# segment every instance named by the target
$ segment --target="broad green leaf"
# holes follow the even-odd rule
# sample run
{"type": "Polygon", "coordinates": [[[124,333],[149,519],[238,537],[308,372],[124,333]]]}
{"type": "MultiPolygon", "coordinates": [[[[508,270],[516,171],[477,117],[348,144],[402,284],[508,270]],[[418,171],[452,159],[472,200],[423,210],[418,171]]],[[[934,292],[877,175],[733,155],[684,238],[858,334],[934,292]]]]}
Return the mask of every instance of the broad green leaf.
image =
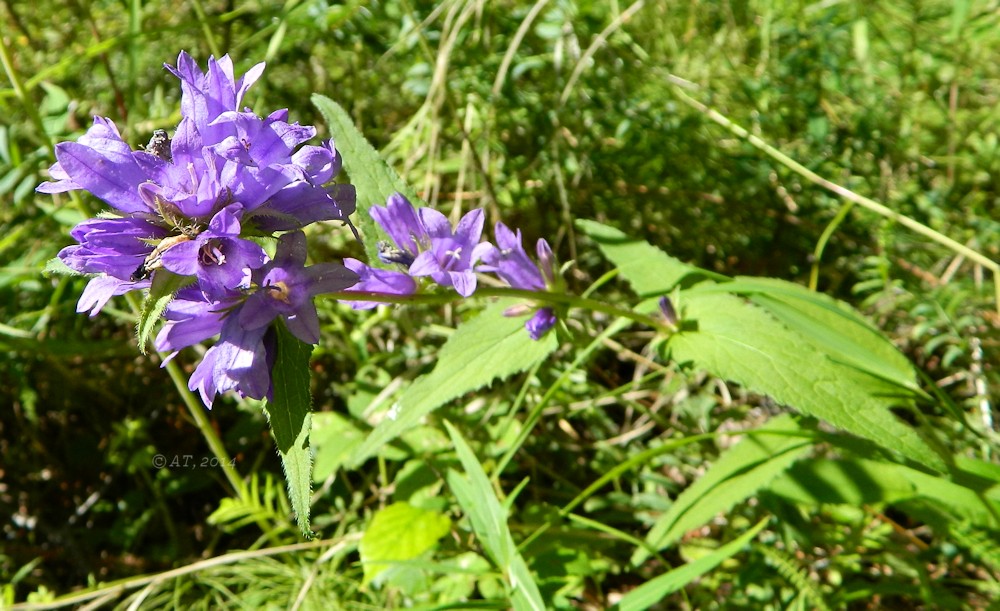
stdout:
{"type": "Polygon", "coordinates": [[[659,602],[668,595],[682,588],[713,569],[726,560],[734,556],[747,546],[767,524],[768,519],[764,519],[738,538],[720,547],[709,554],[648,581],[628,593],[612,608],[618,611],[642,611],[659,602]]]}
{"type": "Polygon", "coordinates": [[[379,511],[373,517],[360,541],[359,550],[364,572],[362,587],[367,586],[377,576],[391,567],[390,562],[414,560],[433,548],[439,539],[448,534],[451,524],[448,517],[437,512],[418,508],[403,502],[397,502],[379,511]]]}
{"type": "Polygon", "coordinates": [[[150,289],[142,304],[136,328],[137,340],[140,351],[145,354],[149,339],[156,324],[166,307],[179,289],[193,281],[190,277],[179,276],[164,269],[158,269],[153,275],[150,289]]]}
{"type": "MultiPolygon", "coordinates": [[[[668,511],[658,519],[645,538],[651,549],[661,550],[676,541],[687,532],[708,522],[721,512],[727,511],[759,490],[803,456],[812,446],[812,439],[802,437],[802,431],[791,415],[785,414],[775,418],[762,427],[748,434],[738,443],[724,452],[705,474],[680,494],[668,511]]],[[[632,565],[639,565],[648,558],[649,552],[641,547],[632,556],[632,565]]]]}
{"type": "Polygon", "coordinates": [[[998,526],[995,516],[1000,512],[1000,489],[988,480],[980,480],[977,487],[967,486],[902,465],[866,459],[804,461],[794,466],[768,486],[771,491],[793,501],[805,504],[844,504],[855,506],[866,504],[889,504],[920,499],[931,501],[935,506],[945,508],[957,517],[970,520],[973,524],[991,528],[998,526]]]}
{"type": "Polygon", "coordinates": [[[806,414],[817,417],[847,432],[872,441],[917,462],[940,471],[946,470],[944,462],[913,429],[896,418],[889,409],[907,401],[893,398],[898,394],[898,388],[854,368],[837,362],[819,350],[804,336],[791,330],[767,312],[732,295],[699,292],[695,290],[683,292],[680,307],[684,330],[672,336],[667,344],[671,358],[740,384],[746,389],[768,395],[780,403],[806,414]]]}
{"type": "Polygon", "coordinates": [[[449,471],[448,482],[462,509],[469,518],[475,533],[486,552],[504,574],[512,605],[515,610],[541,611],[546,608],[534,579],[523,558],[517,549],[507,523],[507,513],[497,497],[484,470],[475,455],[462,436],[448,421],[444,421],[465,474],[449,471]]]}
{"type": "Polygon", "coordinates": [[[314,454],[313,477],[313,482],[320,482],[325,480],[344,464],[354,450],[363,441],[365,434],[352,420],[337,412],[317,412],[312,415],[312,426],[310,438],[310,444],[314,454]]]}
{"type": "Polygon", "coordinates": [[[964,456],[959,455],[955,457],[955,464],[964,479],[974,478],[981,481],[981,485],[976,489],[1000,489],[1000,465],[964,456]]]}
{"type": "Polygon", "coordinates": [[[384,419],[353,454],[352,462],[355,466],[378,452],[383,445],[392,441],[405,431],[418,425],[425,416],[447,402],[500,379],[527,370],[554,351],[557,346],[555,334],[551,333],[536,341],[531,339],[524,328],[524,318],[503,316],[504,310],[517,301],[503,300],[490,306],[472,320],[461,325],[440,350],[437,363],[433,371],[415,381],[402,395],[393,409],[397,417],[384,419]]]}
{"type": "Polygon", "coordinates": [[[640,296],[665,294],[687,277],[703,277],[719,281],[702,283],[692,290],[699,292],[723,292],[746,295],[792,329],[806,336],[832,358],[853,366],[914,392],[919,392],[913,367],[903,355],[861,316],[846,306],[829,297],[785,281],[767,278],[739,277],[732,279],[682,263],[643,241],[634,239],[615,229],[591,221],[579,220],[576,225],[596,242],[606,257],[618,267],[620,273],[640,296]]]}
{"type": "Polygon", "coordinates": [[[312,533],[309,524],[311,484],[311,455],[309,445],[309,435],[311,427],[311,405],[309,361],[313,347],[301,341],[289,332],[281,323],[274,325],[277,335],[277,351],[272,373],[274,391],[272,400],[266,402],[264,407],[282,463],[292,508],[296,515],[297,523],[305,538],[312,538],[312,533]]]}
{"type": "Polygon", "coordinates": [[[666,294],[688,277],[725,279],[725,277],[684,263],[668,255],[661,250],[644,241],[630,237],[617,229],[590,220],[577,220],[575,224],[584,233],[596,242],[604,256],[617,267],[621,276],[627,280],[637,294],[644,297],[666,294]]]}
{"type": "Polygon", "coordinates": [[[387,164],[356,127],[350,115],[338,104],[326,96],[315,94],[311,98],[326,120],[335,144],[343,159],[343,167],[357,191],[357,211],[355,219],[361,231],[367,238],[364,242],[369,262],[378,261],[377,242],[378,229],[368,213],[369,208],[374,205],[384,205],[388,196],[395,192],[403,194],[416,207],[424,204],[391,166],[387,164]]]}
{"type": "Polygon", "coordinates": [[[693,292],[725,292],[747,296],[754,303],[762,307],[795,332],[800,333],[833,359],[884,379],[914,392],[920,392],[914,368],[908,359],[901,353],[875,328],[858,313],[846,305],[828,296],[787,281],[769,278],[736,277],[733,281],[714,284],[705,283],[692,289],[693,292]]]}

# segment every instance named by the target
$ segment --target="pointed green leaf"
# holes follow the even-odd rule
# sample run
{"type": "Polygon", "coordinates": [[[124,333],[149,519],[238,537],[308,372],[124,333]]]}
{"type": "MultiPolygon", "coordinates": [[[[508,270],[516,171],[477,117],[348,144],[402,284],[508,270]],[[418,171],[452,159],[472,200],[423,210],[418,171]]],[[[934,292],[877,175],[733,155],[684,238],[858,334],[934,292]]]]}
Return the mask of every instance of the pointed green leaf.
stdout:
{"type": "Polygon", "coordinates": [[[311,401],[309,360],[313,347],[300,341],[280,323],[273,326],[277,335],[277,351],[272,373],[274,390],[273,400],[265,402],[265,409],[282,463],[292,508],[295,513],[298,526],[306,538],[313,537],[309,525],[311,485],[311,457],[309,445],[309,436],[311,424],[311,401]]]}
{"type": "Polygon", "coordinates": [[[621,276],[627,280],[637,294],[643,297],[661,295],[670,291],[685,279],[694,278],[706,278],[727,279],[723,276],[686,264],[644,241],[630,237],[616,229],[590,220],[577,220],[575,224],[584,233],[596,242],[604,256],[617,267],[621,276]]]}
{"type": "Polygon", "coordinates": [[[820,504],[846,504],[854,507],[869,504],[889,504],[916,499],[927,499],[961,519],[966,519],[979,526],[994,528],[998,526],[996,516],[1000,514],[1000,489],[993,488],[989,480],[976,487],[966,486],[942,477],[922,472],[903,465],[868,459],[807,460],[796,465],[769,484],[769,490],[795,502],[811,505],[820,504]]]}
{"type": "Polygon", "coordinates": [[[449,533],[451,524],[447,516],[437,512],[418,508],[403,502],[392,504],[376,513],[367,527],[359,545],[359,550],[364,572],[362,587],[366,586],[377,576],[391,567],[389,562],[414,560],[433,548],[439,539],[449,533]]]}
{"type": "Polygon", "coordinates": [[[682,293],[681,317],[686,329],[671,337],[667,345],[671,358],[680,363],[690,363],[717,376],[740,384],[749,390],[769,395],[777,401],[801,412],[820,418],[845,431],[870,440],[915,461],[940,471],[945,471],[944,462],[913,429],[899,420],[890,412],[890,408],[908,402],[905,397],[899,398],[899,388],[852,367],[837,362],[819,350],[804,336],[791,330],[767,312],[732,295],[708,293],[692,290],[682,293]]]}
{"type": "Polygon", "coordinates": [[[830,297],[790,282],[771,278],[736,277],[733,281],[711,285],[707,283],[692,289],[697,292],[725,292],[747,296],[794,331],[808,337],[812,343],[833,359],[889,381],[914,392],[920,392],[913,364],[873,326],[849,306],[830,297]]]}
{"type": "Polygon", "coordinates": [[[738,538],[724,545],[707,555],[670,571],[646,582],[624,596],[613,608],[617,611],[642,611],[661,601],[666,596],[682,588],[696,579],[712,570],[724,561],[734,556],[747,546],[767,524],[768,519],[764,519],[738,538]]]}
{"type": "Polygon", "coordinates": [[[387,164],[357,128],[349,114],[339,104],[325,96],[315,93],[311,99],[326,120],[335,144],[343,159],[343,167],[357,191],[357,213],[354,217],[363,235],[369,237],[364,241],[368,261],[378,261],[377,244],[379,232],[367,211],[373,205],[384,205],[388,196],[395,192],[402,193],[416,207],[424,204],[392,167],[387,164]]]}
{"type": "Polygon", "coordinates": [[[448,482],[462,509],[469,518],[475,533],[489,556],[504,574],[507,588],[514,610],[542,611],[546,608],[537,585],[523,558],[517,549],[507,523],[507,513],[497,497],[484,470],[473,452],[459,432],[446,420],[445,425],[454,445],[465,474],[449,471],[448,482]]]}
{"type": "Polygon", "coordinates": [[[535,342],[524,329],[524,318],[502,316],[504,311],[516,301],[503,300],[490,306],[472,320],[461,325],[441,349],[434,370],[416,381],[404,392],[393,409],[397,417],[384,419],[354,453],[352,463],[356,465],[378,452],[383,445],[392,441],[402,433],[420,423],[421,419],[445,403],[492,382],[529,369],[557,348],[556,334],[550,333],[535,342]]]}
{"type": "MultiPolygon", "coordinates": [[[[658,519],[645,538],[651,549],[658,550],[668,546],[692,529],[707,523],[720,513],[727,511],[753,494],[803,456],[812,446],[812,440],[801,436],[801,429],[790,415],[785,414],[777,417],[744,438],[721,455],[705,474],[680,494],[668,511],[658,519]]],[[[632,556],[632,565],[639,565],[648,558],[649,552],[641,547],[632,556]]]]}

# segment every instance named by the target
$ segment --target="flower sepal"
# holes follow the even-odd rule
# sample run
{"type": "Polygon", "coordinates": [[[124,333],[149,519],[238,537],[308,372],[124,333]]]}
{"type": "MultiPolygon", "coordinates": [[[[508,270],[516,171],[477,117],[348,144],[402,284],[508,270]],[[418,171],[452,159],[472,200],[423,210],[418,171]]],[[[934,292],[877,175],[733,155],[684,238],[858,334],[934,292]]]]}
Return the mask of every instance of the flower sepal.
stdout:
{"type": "Polygon", "coordinates": [[[136,338],[140,351],[145,355],[149,341],[157,322],[162,315],[166,307],[178,291],[194,282],[195,278],[188,276],[181,276],[173,273],[166,269],[158,269],[151,279],[150,286],[140,309],[138,321],[136,327],[136,338]]]}

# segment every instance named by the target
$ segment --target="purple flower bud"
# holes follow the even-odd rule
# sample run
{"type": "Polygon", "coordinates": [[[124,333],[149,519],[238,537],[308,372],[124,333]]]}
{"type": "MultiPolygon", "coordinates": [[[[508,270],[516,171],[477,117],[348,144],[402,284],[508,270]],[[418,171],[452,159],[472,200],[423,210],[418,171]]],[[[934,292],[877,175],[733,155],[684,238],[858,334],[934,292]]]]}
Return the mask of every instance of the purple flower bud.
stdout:
{"type": "MultiPolygon", "coordinates": [[[[495,273],[511,287],[526,290],[543,291],[556,285],[554,256],[548,243],[543,239],[538,240],[536,247],[541,267],[532,262],[523,248],[521,230],[511,231],[502,221],[495,225],[496,248],[484,254],[482,271],[495,273]]],[[[531,338],[537,341],[557,323],[557,315],[552,307],[540,307],[525,325],[531,338]]],[[[512,312],[513,307],[507,311],[512,312]]]]}
{"type": "Polygon", "coordinates": [[[665,294],[658,301],[661,312],[668,325],[672,326],[676,326],[678,319],[676,311],[670,299],[665,294]]]}
{"type": "Polygon", "coordinates": [[[538,340],[548,332],[557,323],[557,317],[553,309],[549,307],[542,307],[524,324],[532,340],[538,340]]]}

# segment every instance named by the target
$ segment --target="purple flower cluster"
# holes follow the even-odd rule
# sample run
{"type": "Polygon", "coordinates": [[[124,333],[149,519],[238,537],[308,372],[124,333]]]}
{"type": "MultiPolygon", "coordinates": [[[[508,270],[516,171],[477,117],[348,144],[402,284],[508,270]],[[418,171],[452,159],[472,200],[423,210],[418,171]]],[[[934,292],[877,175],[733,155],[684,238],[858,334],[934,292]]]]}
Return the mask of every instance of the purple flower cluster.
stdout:
{"type": "MultiPolygon", "coordinates": [[[[306,241],[302,228],[315,221],[346,220],[355,208],[355,190],[349,185],[327,185],[340,171],[341,160],[331,141],[308,146],[316,128],[289,123],[286,109],[261,117],[240,106],[244,95],[264,71],[260,63],[237,80],[230,57],[209,60],[206,73],[183,51],[175,66],[165,66],[182,83],[181,120],[172,137],[157,129],[146,147],[133,151],[110,119],[98,117],[79,141],[58,143],[50,180],[36,190],[49,194],[85,189],[108,204],[113,210],[78,224],[70,234],[78,242],[58,254],[67,267],[91,278],[76,307],[95,317],[113,296],[147,288],[158,298],[174,287],[175,293],[163,313],[166,321],[153,343],[171,359],[182,349],[216,337],[188,382],[210,408],[216,395],[230,390],[255,399],[273,396],[271,372],[276,356],[278,320],[302,342],[317,343],[321,334],[313,299],[317,294],[351,291],[399,296],[412,295],[429,283],[449,287],[465,298],[477,291],[477,273],[491,273],[511,287],[531,291],[560,289],[552,252],[546,240],[537,241],[537,265],[523,249],[521,234],[498,222],[495,228],[496,246],[482,239],[485,215],[480,208],[467,213],[454,228],[438,210],[415,207],[400,194],[390,196],[385,206],[372,206],[370,213],[392,241],[379,243],[379,259],[397,269],[374,268],[354,259],[306,266],[306,241]],[[277,239],[275,254],[270,257],[261,242],[277,239]]],[[[558,320],[551,306],[511,307],[508,316],[535,312],[525,325],[532,339],[540,339],[558,320]]],[[[374,308],[380,301],[372,295],[368,301],[347,301],[356,309],[374,308]]]]}
{"type": "MultiPolygon", "coordinates": [[[[386,206],[372,206],[370,214],[392,240],[392,244],[379,243],[379,256],[383,263],[396,264],[400,270],[374,268],[354,259],[345,259],[344,265],[358,275],[361,281],[350,290],[398,295],[411,295],[419,290],[418,278],[428,277],[436,284],[452,288],[463,297],[471,296],[477,289],[477,272],[494,274],[512,288],[534,291],[559,289],[559,280],[554,269],[555,262],[552,250],[545,239],[538,240],[536,249],[539,263],[534,264],[523,247],[520,229],[515,233],[500,221],[495,226],[496,245],[481,240],[484,218],[483,209],[475,209],[465,214],[454,229],[443,214],[430,208],[415,209],[405,197],[397,193],[389,197],[386,206]]],[[[539,339],[557,323],[557,317],[553,307],[537,307],[525,326],[533,340],[539,339]]],[[[355,309],[374,308],[379,301],[349,301],[355,309]]],[[[525,314],[531,308],[515,307],[506,312],[510,316],[525,314]]]]}
{"type": "Polygon", "coordinates": [[[258,64],[237,80],[230,57],[210,58],[205,73],[187,53],[181,53],[175,66],[165,66],[182,83],[181,121],[171,138],[158,129],[144,150],[132,150],[109,119],[96,117],[93,126],[77,141],[57,144],[57,162],[49,169],[53,181],[41,184],[37,190],[46,194],[85,189],[107,203],[114,211],[80,223],[70,233],[78,243],[62,250],[58,257],[72,270],[92,277],[76,308],[96,316],[112,296],[150,287],[157,274],[171,273],[189,280],[165,310],[166,324],[154,342],[158,350],[173,352],[218,335],[188,384],[210,406],[216,394],[231,390],[256,399],[271,395],[270,369],[274,356],[273,322],[280,317],[291,332],[304,342],[317,343],[320,334],[313,296],[354,286],[359,276],[334,262],[306,267],[304,226],[315,221],[346,220],[355,207],[355,190],[347,185],[324,186],[340,171],[341,160],[331,141],[307,146],[316,128],[288,122],[287,109],[262,117],[240,107],[243,96],[263,72],[264,64],[258,64]],[[275,256],[270,258],[261,244],[247,236],[272,237],[281,232],[275,256]]]}

